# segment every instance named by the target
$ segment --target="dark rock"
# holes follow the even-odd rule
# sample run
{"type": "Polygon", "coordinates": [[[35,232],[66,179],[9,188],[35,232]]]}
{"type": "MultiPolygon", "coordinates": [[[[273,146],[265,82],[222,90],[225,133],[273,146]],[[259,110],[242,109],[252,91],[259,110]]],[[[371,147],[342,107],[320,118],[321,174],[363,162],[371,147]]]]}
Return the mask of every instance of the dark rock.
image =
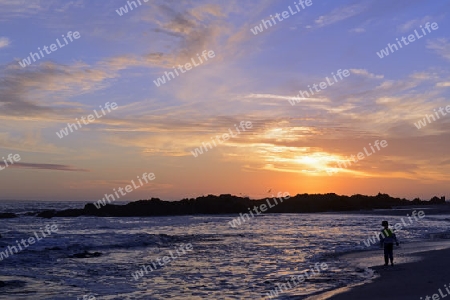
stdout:
{"type": "Polygon", "coordinates": [[[58,217],[77,217],[83,214],[83,210],[79,209],[68,209],[61,211],[57,212],[55,216],[58,217]]]}
{"type": "Polygon", "coordinates": [[[248,213],[249,209],[263,205],[270,208],[264,213],[307,213],[330,212],[358,211],[371,214],[373,209],[391,209],[397,207],[402,207],[406,208],[419,205],[439,205],[439,209],[450,209],[450,205],[445,203],[445,199],[435,197],[428,201],[424,201],[417,198],[412,201],[392,197],[387,194],[380,193],[375,196],[369,196],[357,194],[352,196],[338,195],[334,193],[326,194],[298,194],[292,197],[271,196],[271,198],[252,200],[247,197],[240,197],[229,194],[200,196],[194,199],[183,199],[179,201],[163,201],[157,198],[152,198],[148,200],[141,200],[122,205],[107,204],[98,208],[92,203],[86,204],[83,209],[69,209],[60,211],[50,210],[39,212],[37,216],[45,218],[62,217],[94,216],[99,217],[130,217],[161,216],[231,214],[248,213]]]}
{"type": "Polygon", "coordinates": [[[56,210],[47,210],[42,212],[41,212],[37,214],[37,217],[47,218],[51,218],[55,216],[56,214],[56,210]]]}
{"type": "Polygon", "coordinates": [[[438,198],[437,196],[433,196],[435,197],[431,198],[429,202],[433,204],[444,204],[445,202],[445,197],[438,198]]]}
{"type": "Polygon", "coordinates": [[[99,257],[103,254],[99,252],[90,253],[92,252],[85,251],[82,253],[78,253],[68,257],[71,258],[86,258],[99,257]]]}
{"type": "Polygon", "coordinates": [[[26,282],[18,280],[10,280],[12,281],[3,282],[5,281],[0,281],[0,288],[5,287],[7,287],[9,289],[13,289],[18,288],[16,289],[22,288],[26,286],[26,282]]]}
{"type": "Polygon", "coordinates": [[[12,213],[0,213],[0,219],[5,218],[14,218],[19,217],[16,214],[12,213]]]}
{"type": "Polygon", "coordinates": [[[56,247],[47,248],[45,249],[50,251],[55,250],[63,250],[59,247],[55,246],[56,247]]]}

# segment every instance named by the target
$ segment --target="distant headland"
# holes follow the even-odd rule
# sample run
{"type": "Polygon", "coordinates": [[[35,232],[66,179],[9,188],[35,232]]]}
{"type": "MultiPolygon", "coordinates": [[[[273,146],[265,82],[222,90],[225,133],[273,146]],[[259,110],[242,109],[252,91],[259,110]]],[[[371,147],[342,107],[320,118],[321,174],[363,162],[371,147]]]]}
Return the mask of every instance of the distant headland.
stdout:
{"type": "MultiPolygon", "coordinates": [[[[445,197],[434,197],[428,201],[417,198],[413,200],[394,198],[386,194],[379,194],[375,196],[369,196],[357,194],[350,196],[339,195],[332,193],[326,194],[298,194],[292,197],[268,198],[253,200],[247,197],[240,197],[229,194],[203,196],[189,199],[184,199],[177,201],[166,201],[156,198],[131,202],[125,205],[116,205],[108,204],[98,208],[92,203],[88,203],[82,209],[48,210],[37,212],[30,212],[25,215],[45,218],[62,217],[94,216],[99,217],[135,217],[156,216],[212,214],[210,215],[248,213],[254,211],[254,207],[265,208],[262,213],[303,213],[348,212],[373,213],[380,209],[392,209],[400,207],[427,206],[431,209],[444,210],[450,210],[450,205],[446,205],[445,197]]],[[[10,213],[7,217],[14,217],[10,213]]]]}

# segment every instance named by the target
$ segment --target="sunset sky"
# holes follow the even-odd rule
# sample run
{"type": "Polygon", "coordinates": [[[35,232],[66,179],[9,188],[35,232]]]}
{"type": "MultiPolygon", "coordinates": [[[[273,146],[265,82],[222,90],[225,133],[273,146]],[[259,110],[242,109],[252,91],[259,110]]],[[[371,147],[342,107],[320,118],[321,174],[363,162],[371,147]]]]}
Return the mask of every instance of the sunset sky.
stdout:
{"type": "Polygon", "coordinates": [[[0,199],[73,200],[95,201],[146,172],[155,174],[155,179],[120,199],[134,200],[158,197],[167,200],[227,193],[260,198],[280,192],[299,193],[376,194],[380,192],[399,197],[428,199],[435,195],[450,197],[450,113],[418,130],[414,124],[438,108],[450,105],[450,1],[384,0],[312,0],[312,5],[297,10],[293,1],[144,1],[121,16],[115,11],[126,5],[127,1],[0,0],[0,158],[19,153],[21,160],[0,171],[0,199]],[[99,109],[114,101],[119,108],[61,138],[55,133],[99,109]],[[340,70],[349,70],[350,75],[293,105],[288,102],[299,94],[340,70]],[[153,82],[177,66],[197,60],[204,50],[214,52],[215,56],[157,87],[153,82]],[[251,122],[253,127],[195,157],[191,151],[236,128],[242,120],[251,122]],[[60,41],[70,32],[79,32],[80,37],[24,67],[19,64],[33,52],[60,41]],[[386,140],[387,146],[347,168],[339,168],[338,163],[369,148],[377,140],[386,140]],[[376,54],[388,44],[414,33],[415,29],[423,36],[383,58],[376,54]],[[289,17],[255,35],[250,30],[282,11],[288,11],[289,17]],[[423,35],[421,27],[436,22],[439,28],[423,35]],[[297,13],[292,16],[289,6],[297,13]]]}

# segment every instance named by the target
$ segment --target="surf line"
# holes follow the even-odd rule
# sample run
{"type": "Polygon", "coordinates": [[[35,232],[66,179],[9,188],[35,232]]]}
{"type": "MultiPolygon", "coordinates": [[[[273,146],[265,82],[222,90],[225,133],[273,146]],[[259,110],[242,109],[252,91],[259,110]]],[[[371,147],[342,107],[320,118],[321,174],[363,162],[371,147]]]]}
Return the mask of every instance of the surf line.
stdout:
{"type": "Polygon", "coordinates": [[[178,255],[179,256],[174,256],[174,252],[170,251],[169,250],[170,256],[165,256],[161,258],[157,258],[156,260],[159,265],[159,269],[158,267],[155,263],[155,261],[150,261],[152,265],[143,265],[141,269],[131,274],[136,282],[138,280],[143,277],[144,277],[145,274],[149,274],[149,271],[152,272],[155,270],[161,269],[164,266],[169,264],[176,259],[188,253],[185,251],[192,251],[194,246],[190,243],[185,244],[187,245],[182,244],[177,248],[175,249],[178,255]],[[177,250],[179,249],[182,253],[181,253],[177,250]]]}
{"type": "Polygon", "coordinates": [[[321,263],[317,262],[316,264],[315,262],[315,272],[312,266],[310,266],[310,270],[309,271],[313,274],[308,274],[308,270],[301,271],[305,273],[306,274],[300,274],[295,276],[291,274],[291,278],[284,283],[277,283],[277,285],[278,286],[266,293],[267,298],[270,299],[277,297],[279,293],[283,293],[297,286],[298,285],[311,277],[320,274],[322,270],[323,271],[327,270],[329,268],[327,264],[328,263],[323,262],[321,263]],[[320,265],[320,270],[319,267],[319,263],[320,265]]]}
{"type": "Polygon", "coordinates": [[[12,256],[24,250],[37,241],[39,241],[46,237],[52,235],[50,234],[55,233],[59,230],[56,224],[51,225],[47,224],[45,227],[45,233],[41,226],[40,231],[42,233],[41,238],[38,233],[39,232],[34,231],[34,237],[35,235],[36,239],[33,237],[29,237],[26,241],[25,239],[21,239],[20,243],[16,239],[17,246],[11,246],[10,244],[4,252],[0,252],[0,261],[1,261],[7,258],[11,255],[12,256]],[[25,249],[22,249],[22,244],[25,249]],[[18,246],[19,250],[17,249],[18,246]]]}

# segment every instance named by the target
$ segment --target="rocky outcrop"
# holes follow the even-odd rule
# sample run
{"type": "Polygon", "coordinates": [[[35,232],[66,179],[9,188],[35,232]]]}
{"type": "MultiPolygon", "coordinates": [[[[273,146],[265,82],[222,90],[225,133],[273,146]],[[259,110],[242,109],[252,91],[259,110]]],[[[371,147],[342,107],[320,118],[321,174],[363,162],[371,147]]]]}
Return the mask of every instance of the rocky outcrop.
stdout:
{"type": "Polygon", "coordinates": [[[86,258],[99,257],[103,254],[99,252],[93,252],[93,253],[86,251],[82,252],[84,253],[78,253],[68,257],[71,258],[86,258]]]}
{"type": "Polygon", "coordinates": [[[129,217],[152,216],[181,215],[212,214],[232,214],[247,213],[256,206],[258,207],[270,201],[272,206],[264,212],[267,213],[302,213],[356,211],[378,209],[388,209],[398,206],[426,205],[435,204],[442,204],[447,207],[446,203],[441,201],[437,202],[435,198],[430,201],[423,201],[419,199],[412,201],[404,199],[390,197],[389,195],[380,193],[376,196],[355,195],[351,196],[343,196],[332,193],[328,194],[299,194],[293,197],[279,198],[274,197],[266,199],[251,200],[247,197],[243,198],[227,194],[218,196],[212,195],[204,196],[193,199],[185,199],[178,201],[163,201],[157,198],[153,198],[149,200],[141,200],[122,205],[107,204],[103,206],[91,203],[85,205],[84,209],[71,209],[59,211],[51,210],[40,212],[37,216],[45,218],[60,217],[94,216],[101,217],[129,217]]]}
{"type": "Polygon", "coordinates": [[[0,213],[0,219],[13,218],[19,217],[16,214],[12,213],[0,213]]]}

